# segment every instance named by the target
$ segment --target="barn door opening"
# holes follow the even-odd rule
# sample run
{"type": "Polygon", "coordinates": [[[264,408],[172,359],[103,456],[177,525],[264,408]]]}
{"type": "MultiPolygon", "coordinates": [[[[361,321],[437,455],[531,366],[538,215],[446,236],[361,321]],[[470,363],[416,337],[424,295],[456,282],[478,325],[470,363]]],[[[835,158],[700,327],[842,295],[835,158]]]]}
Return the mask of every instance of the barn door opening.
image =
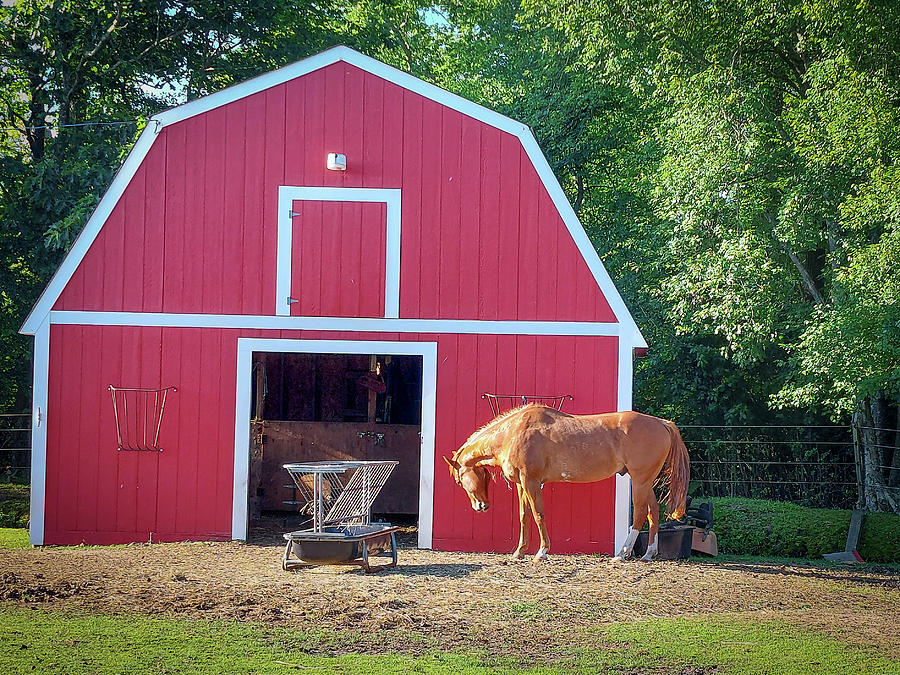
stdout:
{"type": "Polygon", "coordinates": [[[423,355],[284,352],[252,352],[250,386],[250,457],[248,491],[248,512],[252,537],[258,539],[304,527],[309,515],[282,464],[326,460],[398,460],[397,467],[373,505],[372,513],[396,524],[416,525],[419,513],[420,459],[422,443],[423,387],[423,355]]]}

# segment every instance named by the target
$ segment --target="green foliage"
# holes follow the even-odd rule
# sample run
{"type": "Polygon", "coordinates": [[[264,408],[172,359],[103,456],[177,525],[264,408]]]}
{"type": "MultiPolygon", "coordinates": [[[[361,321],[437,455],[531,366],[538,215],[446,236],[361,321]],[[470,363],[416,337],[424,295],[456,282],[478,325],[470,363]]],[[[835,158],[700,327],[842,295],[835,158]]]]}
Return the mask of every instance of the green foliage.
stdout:
{"type": "Polygon", "coordinates": [[[641,196],[651,214],[640,230],[658,244],[643,262],[636,292],[621,283],[635,306],[654,310],[641,322],[654,348],[636,380],[639,401],[648,408],[692,422],[710,408],[730,423],[774,415],[765,407],[806,408],[814,413],[845,416],[859,398],[880,390],[896,393],[900,368],[897,301],[866,286],[867,271],[879,270],[878,287],[895,288],[900,275],[892,257],[897,215],[898,109],[900,9],[894,4],[794,0],[776,5],[744,0],[727,4],[599,0],[581,3],[554,3],[551,15],[559,29],[584,48],[578,67],[588,69],[602,63],[615,82],[637,93],[658,122],[647,133],[658,152],[645,158],[642,169],[653,189],[641,196]],[[699,370],[716,361],[716,352],[728,374],[706,383],[699,370]],[[725,395],[710,401],[710,393],[727,381],[725,395]]]}
{"type": "MultiPolygon", "coordinates": [[[[849,254],[847,264],[836,276],[842,287],[841,297],[831,306],[816,310],[796,348],[794,384],[783,391],[776,399],[780,404],[809,406],[825,404],[831,410],[850,411],[855,400],[862,394],[873,394],[881,390],[898,391],[900,386],[900,306],[900,229],[884,234],[877,242],[863,246],[849,254]]],[[[896,189],[900,192],[900,180],[896,189]]]]}
{"type": "Polygon", "coordinates": [[[0,527],[15,528],[27,527],[29,519],[29,486],[9,483],[0,483],[0,527]]]}
{"type": "MultiPolygon", "coordinates": [[[[713,528],[717,535],[719,548],[722,553],[819,559],[825,553],[844,551],[852,512],[844,510],[815,509],[782,502],[737,498],[708,498],[695,497],[695,501],[712,501],[715,520],[713,528]]],[[[867,513],[863,522],[858,551],[866,562],[891,563],[900,562],[900,548],[896,545],[900,538],[900,516],[883,513],[867,513]]]]}
{"type": "Polygon", "coordinates": [[[27,408],[29,343],[15,331],[104,190],[141,124],[72,128],[59,125],[100,120],[142,120],[159,109],[210,92],[342,42],[530,125],[576,211],[651,345],[650,356],[637,365],[635,407],[687,423],[800,423],[847,417],[859,399],[880,392],[900,395],[900,166],[900,4],[865,0],[789,0],[775,4],[750,0],[702,3],[638,0],[481,0],[463,3],[277,0],[271,3],[135,2],[23,0],[0,10],[0,389],[0,407],[27,408]]]}
{"type": "MultiPolygon", "coordinates": [[[[384,56],[414,27],[408,18],[425,27],[416,3],[341,2],[320,4],[303,0],[278,0],[271,2],[184,2],[173,0],[141,2],[22,0],[0,6],[0,410],[25,410],[29,407],[31,339],[17,334],[20,325],[102,195],[146,119],[155,112],[281,66],[341,41],[384,56]]],[[[421,40],[407,45],[409,50],[428,52],[421,40]]]]}
{"type": "Polygon", "coordinates": [[[386,672],[463,673],[501,673],[630,672],[634,669],[674,672],[708,669],[726,675],[767,672],[787,672],[803,674],[870,672],[894,672],[897,662],[871,649],[847,645],[824,635],[792,627],[781,622],[715,617],[642,621],[592,628],[588,639],[597,646],[574,650],[560,659],[549,653],[546,659],[524,665],[517,658],[470,653],[428,651],[418,655],[349,653],[341,656],[330,656],[335,639],[349,644],[347,637],[335,632],[318,634],[262,625],[161,618],[93,616],[54,613],[43,610],[5,608],[0,611],[0,639],[6,647],[0,654],[0,666],[11,672],[26,671],[81,673],[108,672],[294,672],[298,670],[350,673],[386,672]]]}
{"type": "Polygon", "coordinates": [[[872,562],[900,563],[900,521],[900,516],[889,513],[871,513],[866,513],[860,536],[858,551],[864,560],[872,562]]]}

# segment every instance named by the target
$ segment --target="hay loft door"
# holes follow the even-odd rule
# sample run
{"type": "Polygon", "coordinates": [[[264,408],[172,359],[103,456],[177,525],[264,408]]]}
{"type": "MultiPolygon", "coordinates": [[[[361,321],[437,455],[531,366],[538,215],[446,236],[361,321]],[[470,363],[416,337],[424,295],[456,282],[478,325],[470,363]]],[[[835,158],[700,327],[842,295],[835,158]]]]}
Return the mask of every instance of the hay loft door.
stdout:
{"type": "Polygon", "coordinates": [[[298,200],[292,203],[292,265],[290,315],[300,316],[383,317],[385,312],[385,265],[386,207],[384,203],[376,203],[298,200]]]}
{"type": "Polygon", "coordinates": [[[399,316],[400,232],[401,224],[401,191],[397,189],[308,187],[302,186],[280,186],[278,194],[278,227],[276,285],[276,315],[286,316],[373,317],[395,318],[399,316]]]}

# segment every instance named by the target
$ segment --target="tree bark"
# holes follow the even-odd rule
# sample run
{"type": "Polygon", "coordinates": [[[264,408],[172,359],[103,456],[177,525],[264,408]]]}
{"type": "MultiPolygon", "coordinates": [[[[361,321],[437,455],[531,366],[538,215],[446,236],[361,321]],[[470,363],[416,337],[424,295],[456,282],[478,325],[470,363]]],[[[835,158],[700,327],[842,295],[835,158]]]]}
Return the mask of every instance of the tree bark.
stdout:
{"type": "Polygon", "coordinates": [[[573,209],[577,216],[578,215],[583,205],[585,196],[585,184],[583,176],[577,173],[575,177],[576,181],[576,195],[573,204],[573,209]]]}
{"type": "Polygon", "coordinates": [[[780,240],[775,232],[776,218],[766,210],[764,216],[771,227],[771,235],[773,239],[792,262],[800,275],[804,287],[816,304],[824,304],[824,297],[816,285],[812,276],[797,254],[790,249],[787,244],[780,240]]]}
{"type": "Polygon", "coordinates": [[[883,454],[881,450],[875,420],[881,414],[878,410],[877,395],[864,397],[859,400],[857,410],[853,416],[853,422],[858,431],[861,448],[864,508],[869,511],[879,511],[884,510],[900,514],[900,499],[894,490],[885,485],[884,475],[880,467],[884,466],[883,454]]]}
{"type": "Polygon", "coordinates": [[[893,488],[900,488],[900,397],[894,400],[895,423],[894,424],[895,431],[891,443],[892,460],[890,463],[891,468],[888,480],[888,485],[893,488]]]}
{"type": "Polygon", "coordinates": [[[47,108],[42,100],[44,83],[42,79],[33,72],[29,77],[30,93],[29,106],[28,127],[25,132],[32,158],[35,162],[41,160],[45,152],[46,129],[44,127],[47,123],[47,108]]]}
{"type": "Polygon", "coordinates": [[[890,452],[892,453],[892,460],[889,465],[891,467],[890,470],[887,483],[889,487],[896,488],[900,488],[900,429],[894,435],[893,447],[890,452]]]}

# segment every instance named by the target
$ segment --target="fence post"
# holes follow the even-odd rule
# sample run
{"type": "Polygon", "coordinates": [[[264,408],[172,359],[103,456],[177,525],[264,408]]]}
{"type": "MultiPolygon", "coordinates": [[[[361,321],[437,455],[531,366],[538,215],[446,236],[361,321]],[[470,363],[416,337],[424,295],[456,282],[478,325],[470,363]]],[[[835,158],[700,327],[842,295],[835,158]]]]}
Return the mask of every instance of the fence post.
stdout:
{"type": "Polygon", "coordinates": [[[863,481],[863,477],[864,473],[861,466],[861,461],[862,455],[860,447],[860,438],[858,426],[853,420],[851,423],[852,437],[854,456],[854,463],[856,474],[856,479],[858,495],[856,508],[860,510],[864,508],[864,491],[865,487],[863,481]]]}

